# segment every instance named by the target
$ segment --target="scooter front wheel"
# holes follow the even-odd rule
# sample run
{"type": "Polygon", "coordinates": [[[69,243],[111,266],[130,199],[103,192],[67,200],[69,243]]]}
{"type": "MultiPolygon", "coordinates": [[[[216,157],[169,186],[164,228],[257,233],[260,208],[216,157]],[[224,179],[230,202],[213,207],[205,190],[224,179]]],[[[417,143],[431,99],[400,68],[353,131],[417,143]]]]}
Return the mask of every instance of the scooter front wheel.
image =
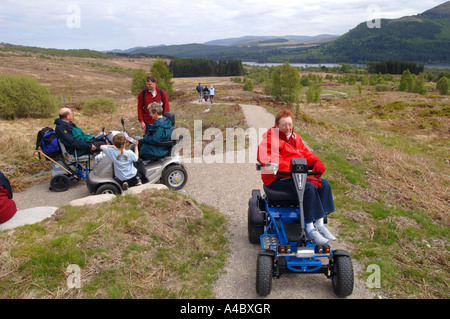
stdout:
{"type": "Polygon", "coordinates": [[[169,166],[165,171],[162,177],[162,182],[168,187],[177,190],[183,188],[187,181],[188,176],[186,170],[183,166],[179,165],[172,165],[174,166],[169,166]]]}
{"type": "Polygon", "coordinates": [[[258,257],[257,262],[256,285],[256,291],[258,295],[263,297],[269,295],[272,287],[273,267],[273,257],[259,254],[258,257]]]}

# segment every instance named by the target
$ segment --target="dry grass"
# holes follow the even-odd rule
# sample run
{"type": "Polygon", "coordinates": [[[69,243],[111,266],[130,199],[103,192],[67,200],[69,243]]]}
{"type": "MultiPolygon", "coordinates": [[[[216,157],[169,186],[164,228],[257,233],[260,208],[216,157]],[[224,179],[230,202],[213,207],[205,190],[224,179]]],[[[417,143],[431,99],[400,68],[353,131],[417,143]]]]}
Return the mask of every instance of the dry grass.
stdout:
{"type": "Polygon", "coordinates": [[[191,200],[169,191],[147,191],[135,196],[124,196],[99,207],[86,206],[81,208],[62,207],[50,219],[39,224],[1,233],[0,249],[3,253],[0,257],[0,294],[2,298],[97,298],[211,298],[211,284],[216,278],[225,260],[223,218],[218,213],[204,206],[199,206],[191,200]],[[66,270],[70,263],[81,266],[81,289],[68,288],[67,281],[69,274],[66,270]]]}

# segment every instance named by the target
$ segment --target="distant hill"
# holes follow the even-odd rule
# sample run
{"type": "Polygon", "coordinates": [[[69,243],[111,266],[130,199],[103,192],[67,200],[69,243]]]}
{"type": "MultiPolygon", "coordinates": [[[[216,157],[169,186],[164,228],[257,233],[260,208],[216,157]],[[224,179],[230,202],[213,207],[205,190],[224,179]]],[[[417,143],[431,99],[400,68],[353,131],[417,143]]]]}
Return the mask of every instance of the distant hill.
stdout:
{"type": "Polygon", "coordinates": [[[450,1],[417,15],[395,19],[381,19],[381,28],[369,28],[366,22],[362,23],[334,41],[323,46],[318,51],[319,55],[335,61],[350,62],[380,61],[384,59],[398,59],[408,61],[418,61],[426,63],[450,63],[450,1]]]}
{"type": "MultiPolygon", "coordinates": [[[[122,51],[126,53],[133,54],[167,55],[172,56],[188,58],[205,58],[217,60],[226,59],[234,59],[239,58],[244,60],[264,62],[266,58],[277,54],[281,51],[297,48],[304,48],[315,47],[327,42],[333,41],[338,36],[334,35],[302,36],[291,36],[278,37],[274,36],[250,36],[210,41],[203,44],[196,43],[177,45],[139,47],[122,51]]],[[[113,52],[119,52],[118,49],[113,52]]]]}
{"type": "Polygon", "coordinates": [[[332,40],[338,37],[338,35],[321,34],[316,36],[299,36],[295,35],[277,36],[247,36],[235,38],[222,39],[210,41],[203,43],[206,45],[215,45],[232,46],[239,45],[250,42],[266,41],[269,40],[284,39],[290,41],[295,41],[300,43],[312,41],[317,40],[328,39],[332,40]]]}
{"type": "Polygon", "coordinates": [[[301,36],[250,36],[210,41],[203,44],[193,44],[138,48],[126,51],[129,53],[165,54],[171,56],[205,58],[218,60],[239,58],[247,61],[268,62],[273,62],[336,63],[340,62],[351,63],[364,63],[368,61],[381,61],[385,59],[395,59],[428,63],[450,63],[450,0],[444,3],[415,16],[404,17],[397,19],[381,19],[381,28],[369,28],[366,22],[362,22],[356,27],[340,37],[333,35],[321,35],[313,37],[301,36]]]}

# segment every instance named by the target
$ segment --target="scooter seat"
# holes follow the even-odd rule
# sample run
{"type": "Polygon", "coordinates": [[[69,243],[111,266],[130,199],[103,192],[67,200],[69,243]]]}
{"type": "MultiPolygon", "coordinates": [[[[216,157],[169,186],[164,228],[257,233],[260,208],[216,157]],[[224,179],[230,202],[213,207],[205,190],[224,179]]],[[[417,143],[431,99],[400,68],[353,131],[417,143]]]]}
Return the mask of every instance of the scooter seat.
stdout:
{"type": "Polygon", "coordinates": [[[267,185],[263,185],[263,188],[265,193],[269,200],[274,201],[298,201],[298,196],[295,194],[280,191],[271,189],[272,188],[265,186],[267,185]]]}

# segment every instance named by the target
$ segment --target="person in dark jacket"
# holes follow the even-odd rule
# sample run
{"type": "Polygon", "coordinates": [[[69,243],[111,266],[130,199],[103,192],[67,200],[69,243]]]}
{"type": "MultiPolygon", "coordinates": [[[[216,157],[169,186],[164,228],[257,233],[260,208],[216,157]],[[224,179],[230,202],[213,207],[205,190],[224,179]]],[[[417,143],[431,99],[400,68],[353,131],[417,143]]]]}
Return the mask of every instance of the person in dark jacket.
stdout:
{"type": "Polygon", "coordinates": [[[9,181],[5,175],[0,171],[0,224],[1,224],[9,220],[14,216],[17,211],[16,205],[13,199],[13,194],[11,186],[9,181]]]}
{"type": "Polygon", "coordinates": [[[169,147],[165,146],[157,145],[159,143],[170,140],[172,129],[173,124],[168,118],[163,116],[163,112],[162,107],[159,103],[151,103],[149,106],[149,110],[151,115],[154,122],[151,126],[149,130],[148,135],[144,136],[139,153],[141,158],[145,160],[149,160],[161,157],[167,155],[169,151],[169,147]]]}
{"type": "Polygon", "coordinates": [[[66,146],[70,149],[76,150],[78,157],[90,151],[92,152],[100,150],[100,146],[106,144],[106,142],[102,140],[95,139],[95,137],[91,135],[85,133],[72,122],[74,118],[73,113],[70,108],[61,108],[59,112],[59,118],[54,121],[54,124],[56,124],[55,131],[57,136],[62,142],[66,146]]]}

